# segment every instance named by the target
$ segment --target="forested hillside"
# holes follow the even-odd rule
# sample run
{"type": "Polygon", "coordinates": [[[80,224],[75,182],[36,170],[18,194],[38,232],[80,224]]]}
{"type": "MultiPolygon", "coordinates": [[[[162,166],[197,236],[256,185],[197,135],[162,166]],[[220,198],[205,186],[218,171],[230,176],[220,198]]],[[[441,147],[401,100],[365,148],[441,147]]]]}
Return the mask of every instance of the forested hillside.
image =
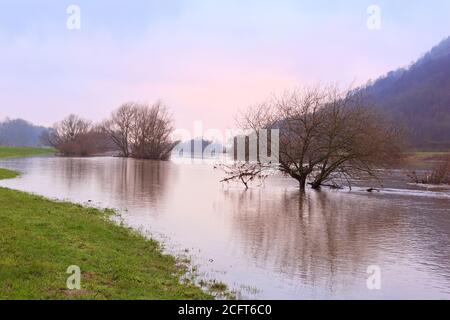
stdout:
{"type": "Polygon", "coordinates": [[[403,124],[410,134],[410,143],[414,148],[426,150],[450,150],[450,38],[447,38],[411,66],[391,72],[364,88],[362,90],[379,109],[403,124]]]}

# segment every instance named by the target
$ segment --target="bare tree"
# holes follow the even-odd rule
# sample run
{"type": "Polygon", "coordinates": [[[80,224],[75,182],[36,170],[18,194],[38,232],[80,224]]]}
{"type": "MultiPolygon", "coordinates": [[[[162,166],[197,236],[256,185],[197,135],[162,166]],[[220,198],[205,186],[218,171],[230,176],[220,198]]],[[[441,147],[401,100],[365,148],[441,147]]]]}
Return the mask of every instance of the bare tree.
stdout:
{"type": "Polygon", "coordinates": [[[50,145],[57,149],[62,154],[66,156],[85,156],[90,154],[94,151],[92,147],[92,141],[89,141],[88,136],[92,129],[93,128],[91,122],[72,114],[60,122],[55,124],[48,134],[43,135],[42,139],[50,145]]]}
{"type": "Polygon", "coordinates": [[[133,158],[160,160],[167,160],[170,156],[170,154],[175,145],[170,136],[173,130],[172,119],[166,107],[158,102],[152,106],[146,105],[140,105],[137,108],[133,129],[131,133],[131,154],[133,158]]]}
{"type": "Polygon", "coordinates": [[[171,141],[170,136],[173,130],[172,119],[166,107],[159,102],[151,106],[139,103],[130,102],[123,105],[112,114],[111,118],[103,123],[102,128],[109,136],[119,150],[122,156],[143,159],[166,160],[170,157],[170,153],[176,144],[171,141]]]}
{"type": "Polygon", "coordinates": [[[102,127],[105,133],[109,135],[111,139],[120,151],[122,157],[129,157],[131,152],[130,141],[132,131],[136,121],[136,117],[138,112],[139,105],[133,102],[129,102],[122,105],[114,112],[112,113],[111,118],[103,123],[102,127]]]}
{"type": "Polygon", "coordinates": [[[326,97],[325,93],[319,88],[314,88],[301,91],[296,91],[284,94],[281,98],[277,99],[273,102],[275,106],[275,113],[273,126],[277,126],[280,130],[279,152],[280,166],[280,171],[299,181],[300,189],[304,190],[306,186],[307,178],[322,161],[321,148],[319,142],[321,138],[321,129],[324,119],[324,115],[322,111],[326,97]]]}
{"type": "Polygon", "coordinates": [[[83,119],[73,114],[71,114],[63,120],[55,124],[52,131],[48,137],[50,145],[56,148],[63,143],[72,142],[81,136],[89,132],[91,128],[91,122],[83,119]]]}
{"type": "Polygon", "coordinates": [[[377,169],[387,166],[399,159],[402,148],[401,132],[392,124],[374,113],[369,106],[365,104],[363,98],[351,91],[341,92],[334,86],[308,88],[287,93],[279,98],[275,98],[260,106],[267,106],[263,113],[259,108],[251,108],[240,121],[247,128],[251,128],[257,133],[264,125],[267,129],[276,128],[280,130],[279,153],[279,170],[297,180],[301,190],[305,190],[308,179],[313,188],[317,189],[331,180],[335,185],[337,180],[350,182],[352,178],[363,176],[377,178],[377,169]]]}
{"type": "Polygon", "coordinates": [[[85,120],[75,115],[71,115],[56,124],[51,129],[44,132],[41,136],[41,140],[44,145],[49,145],[57,149],[60,154],[66,156],[89,156],[106,152],[112,149],[113,147],[108,135],[106,135],[101,127],[93,125],[90,121],[85,120]]]}
{"type": "Polygon", "coordinates": [[[403,134],[401,129],[394,123],[376,114],[370,106],[366,104],[362,96],[353,92],[341,93],[336,88],[328,89],[327,103],[322,111],[323,124],[320,130],[317,152],[320,156],[320,163],[313,173],[313,180],[310,185],[316,190],[331,180],[333,186],[344,180],[351,186],[352,178],[370,178],[378,180],[377,169],[390,167],[402,159],[403,143],[403,134]]]}

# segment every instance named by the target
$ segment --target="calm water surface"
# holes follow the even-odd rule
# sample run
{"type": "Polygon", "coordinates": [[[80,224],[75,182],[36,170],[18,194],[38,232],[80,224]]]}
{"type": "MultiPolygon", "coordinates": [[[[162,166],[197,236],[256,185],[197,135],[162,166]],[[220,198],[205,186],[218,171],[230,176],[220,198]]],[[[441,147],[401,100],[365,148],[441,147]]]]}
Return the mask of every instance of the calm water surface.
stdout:
{"type": "Polygon", "coordinates": [[[187,251],[199,268],[200,277],[224,281],[244,298],[329,299],[359,298],[364,299],[393,298],[450,298],[450,192],[446,190],[427,191],[407,184],[399,173],[388,182],[385,190],[379,193],[368,193],[362,190],[309,192],[300,197],[295,181],[280,176],[272,177],[261,187],[255,187],[245,192],[240,184],[223,185],[219,183],[222,173],[210,164],[192,164],[181,161],[159,162],[112,158],[91,158],[87,159],[38,157],[36,158],[0,160],[0,167],[15,169],[24,173],[21,178],[0,182],[1,186],[32,192],[52,198],[63,199],[117,209],[127,224],[164,242],[168,253],[180,254],[187,251]],[[366,289],[367,269],[371,265],[378,265],[382,272],[382,289],[373,291],[366,289]]]}

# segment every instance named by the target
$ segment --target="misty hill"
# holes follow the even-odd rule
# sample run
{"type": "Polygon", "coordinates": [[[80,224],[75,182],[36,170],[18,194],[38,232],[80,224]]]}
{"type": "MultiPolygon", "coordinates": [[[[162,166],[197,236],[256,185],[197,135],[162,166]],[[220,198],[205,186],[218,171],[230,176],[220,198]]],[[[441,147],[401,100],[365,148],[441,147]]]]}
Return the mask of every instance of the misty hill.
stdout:
{"type": "Polygon", "coordinates": [[[35,147],[42,146],[40,139],[41,134],[49,129],[43,127],[34,125],[24,120],[20,119],[7,119],[0,122],[0,145],[7,146],[30,147],[35,147]]]}
{"type": "Polygon", "coordinates": [[[378,108],[404,125],[410,133],[410,142],[412,146],[419,149],[438,150],[450,150],[450,36],[408,68],[399,69],[389,73],[366,87],[361,89],[378,108]]]}

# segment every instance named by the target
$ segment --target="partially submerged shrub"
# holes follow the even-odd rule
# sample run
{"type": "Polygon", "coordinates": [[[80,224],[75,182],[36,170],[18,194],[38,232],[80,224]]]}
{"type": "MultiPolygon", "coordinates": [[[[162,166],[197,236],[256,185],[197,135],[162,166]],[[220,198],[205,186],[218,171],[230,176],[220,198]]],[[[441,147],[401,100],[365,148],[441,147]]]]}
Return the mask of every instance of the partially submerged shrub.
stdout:
{"type": "Polygon", "coordinates": [[[105,152],[111,149],[112,145],[107,135],[97,126],[93,126],[91,122],[83,119],[75,115],[71,115],[60,122],[56,123],[50,131],[46,131],[41,137],[41,139],[44,143],[53,147],[58,150],[59,154],[66,156],[89,156],[105,152]]]}
{"type": "Polygon", "coordinates": [[[444,184],[450,184],[450,158],[444,161],[437,164],[432,168],[432,170],[421,175],[420,175],[415,171],[411,172],[408,176],[414,183],[423,184],[433,184],[437,185],[444,184]]]}

